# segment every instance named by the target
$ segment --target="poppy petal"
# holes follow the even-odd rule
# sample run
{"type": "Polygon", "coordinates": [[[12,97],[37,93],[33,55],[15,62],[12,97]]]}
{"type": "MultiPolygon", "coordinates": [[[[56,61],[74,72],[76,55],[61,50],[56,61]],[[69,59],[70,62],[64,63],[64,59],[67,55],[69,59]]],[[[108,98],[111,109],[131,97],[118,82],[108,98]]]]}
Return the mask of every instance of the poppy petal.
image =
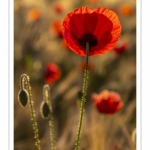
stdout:
{"type": "Polygon", "coordinates": [[[85,44],[88,41],[90,45],[89,56],[94,55],[102,54],[105,53],[110,50],[114,47],[120,35],[121,29],[121,25],[119,20],[117,16],[113,11],[106,8],[101,8],[91,9],[87,7],[80,7],[67,15],[63,22],[64,32],[64,37],[69,48],[74,52],[79,55],[84,56],[86,55],[85,44]]]}
{"type": "Polygon", "coordinates": [[[111,114],[112,114],[118,111],[123,107],[123,103],[119,94],[116,92],[104,90],[103,92],[102,90],[102,92],[98,94],[94,93],[91,96],[92,100],[93,100],[95,105],[97,109],[100,113],[111,114]]]}

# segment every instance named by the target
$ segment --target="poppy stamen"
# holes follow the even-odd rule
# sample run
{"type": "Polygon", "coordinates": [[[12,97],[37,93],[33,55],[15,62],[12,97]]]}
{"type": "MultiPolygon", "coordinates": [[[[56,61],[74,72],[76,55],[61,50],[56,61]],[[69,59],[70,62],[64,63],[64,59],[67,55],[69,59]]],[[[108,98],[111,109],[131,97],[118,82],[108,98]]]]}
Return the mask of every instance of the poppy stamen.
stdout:
{"type": "Polygon", "coordinates": [[[78,42],[82,47],[86,47],[85,46],[87,42],[90,44],[90,47],[93,47],[97,45],[98,43],[96,36],[91,33],[87,32],[85,33],[84,33],[80,39],[79,38],[78,42]]]}

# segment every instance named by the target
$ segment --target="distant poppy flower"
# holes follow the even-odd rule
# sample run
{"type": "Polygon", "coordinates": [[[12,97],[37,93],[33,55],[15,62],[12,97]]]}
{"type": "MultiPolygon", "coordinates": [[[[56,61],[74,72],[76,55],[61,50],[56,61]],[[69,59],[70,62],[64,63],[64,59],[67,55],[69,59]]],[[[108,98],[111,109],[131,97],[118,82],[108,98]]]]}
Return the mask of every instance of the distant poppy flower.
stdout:
{"type": "Polygon", "coordinates": [[[120,150],[120,146],[116,143],[117,144],[114,144],[112,148],[114,149],[112,150],[120,150]]]}
{"type": "Polygon", "coordinates": [[[123,16],[128,16],[132,14],[133,10],[133,9],[130,5],[126,4],[124,4],[120,6],[119,10],[120,14],[125,15],[123,16]]]}
{"type": "Polygon", "coordinates": [[[62,5],[57,3],[57,4],[54,5],[54,10],[59,14],[61,14],[63,12],[63,8],[62,5]]]}
{"type": "Polygon", "coordinates": [[[127,47],[127,43],[123,43],[122,45],[116,46],[114,47],[114,51],[117,55],[121,55],[120,54],[127,50],[128,46],[127,47]]]}
{"type": "Polygon", "coordinates": [[[52,21],[50,25],[50,29],[54,29],[53,30],[56,34],[58,37],[63,38],[63,29],[62,22],[59,20],[54,20],[56,21],[52,21]]]}
{"type": "Polygon", "coordinates": [[[60,69],[58,65],[57,67],[57,65],[53,63],[49,63],[46,67],[45,71],[44,72],[44,79],[47,84],[52,84],[53,83],[61,77],[61,69],[60,69]]]}
{"type": "Polygon", "coordinates": [[[123,107],[123,103],[120,96],[117,92],[111,91],[110,92],[107,90],[105,90],[100,93],[99,94],[93,93],[91,97],[95,104],[98,111],[102,113],[108,114],[112,114],[118,111],[123,107]]]}
{"type": "Polygon", "coordinates": [[[89,52],[89,56],[94,55],[103,54],[112,49],[115,45],[120,35],[121,29],[121,25],[119,20],[118,17],[115,12],[106,8],[101,8],[91,9],[87,7],[81,7],[69,13],[65,18],[63,22],[64,32],[64,37],[70,49],[77,54],[82,56],[86,56],[86,42],[89,42],[90,47],[89,52]]]}
{"type": "Polygon", "coordinates": [[[31,9],[28,13],[27,15],[29,20],[31,21],[35,21],[39,20],[39,19],[41,16],[41,14],[39,10],[35,8],[33,9],[31,9]]]}

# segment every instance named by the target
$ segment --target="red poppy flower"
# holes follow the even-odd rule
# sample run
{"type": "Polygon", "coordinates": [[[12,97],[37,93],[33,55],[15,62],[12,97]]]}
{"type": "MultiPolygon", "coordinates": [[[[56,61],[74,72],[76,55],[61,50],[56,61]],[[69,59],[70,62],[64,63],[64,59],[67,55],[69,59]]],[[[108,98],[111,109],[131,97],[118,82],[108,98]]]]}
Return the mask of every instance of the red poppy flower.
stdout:
{"type": "Polygon", "coordinates": [[[106,8],[101,8],[91,9],[87,7],[81,7],[69,13],[65,18],[63,22],[64,32],[64,37],[67,43],[69,48],[74,52],[82,56],[86,56],[86,42],[89,42],[90,47],[89,52],[89,56],[94,55],[103,54],[112,49],[116,44],[120,35],[121,29],[121,25],[117,15],[113,11],[106,8]]]}
{"type": "Polygon", "coordinates": [[[117,92],[110,91],[110,92],[106,90],[105,90],[100,93],[99,94],[93,93],[91,97],[95,104],[97,109],[98,109],[99,112],[108,114],[112,114],[118,111],[123,107],[123,103],[120,96],[117,92]]]}
{"type": "Polygon", "coordinates": [[[120,6],[119,10],[122,15],[127,16],[131,15],[133,11],[133,8],[131,6],[127,4],[124,4],[120,6]]]}
{"type": "Polygon", "coordinates": [[[35,8],[33,9],[31,9],[28,13],[27,15],[29,20],[32,21],[37,21],[41,16],[41,14],[39,10],[35,8]]]}
{"type": "Polygon", "coordinates": [[[59,14],[61,14],[63,12],[63,8],[61,4],[55,4],[54,6],[54,10],[59,14]]]}
{"type": "Polygon", "coordinates": [[[46,67],[46,70],[44,72],[44,79],[47,84],[52,84],[53,83],[61,77],[61,70],[57,65],[53,63],[49,63],[46,67]]]}
{"type": "Polygon", "coordinates": [[[127,50],[128,46],[127,47],[127,43],[123,43],[122,45],[115,46],[114,48],[114,52],[118,55],[122,53],[127,50]]]}
{"type": "Polygon", "coordinates": [[[58,37],[63,38],[63,29],[62,22],[60,20],[56,20],[52,22],[51,21],[50,28],[52,28],[57,35],[58,37]]]}

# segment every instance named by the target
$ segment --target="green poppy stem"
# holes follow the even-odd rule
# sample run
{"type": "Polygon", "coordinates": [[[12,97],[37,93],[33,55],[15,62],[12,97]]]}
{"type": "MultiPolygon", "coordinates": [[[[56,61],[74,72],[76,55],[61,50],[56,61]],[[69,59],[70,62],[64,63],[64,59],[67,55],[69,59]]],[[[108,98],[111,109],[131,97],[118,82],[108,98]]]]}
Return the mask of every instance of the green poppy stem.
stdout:
{"type": "Polygon", "coordinates": [[[43,90],[43,94],[44,98],[48,105],[50,110],[49,126],[50,137],[51,143],[51,148],[52,150],[56,150],[56,143],[55,145],[56,141],[55,143],[54,130],[53,116],[52,113],[52,107],[50,93],[50,88],[48,84],[46,84],[45,86],[44,84],[43,90]]]}
{"type": "Polygon", "coordinates": [[[33,102],[31,92],[31,88],[29,80],[29,76],[25,75],[27,74],[22,74],[20,78],[20,88],[23,89],[27,89],[27,90],[29,97],[29,103],[31,115],[31,117],[34,133],[34,137],[36,141],[35,144],[38,150],[41,150],[39,137],[37,123],[35,116],[35,111],[33,107],[33,102]]]}
{"type": "Polygon", "coordinates": [[[89,46],[89,42],[87,42],[86,45],[86,67],[84,72],[83,87],[82,91],[83,93],[82,100],[80,108],[80,117],[78,130],[77,135],[75,147],[75,150],[78,150],[80,142],[80,137],[82,125],[83,119],[84,109],[85,105],[85,101],[86,97],[85,99],[87,93],[87,89],[88,79],[89,72],[88,71],[88,60],[89,46]]]}

